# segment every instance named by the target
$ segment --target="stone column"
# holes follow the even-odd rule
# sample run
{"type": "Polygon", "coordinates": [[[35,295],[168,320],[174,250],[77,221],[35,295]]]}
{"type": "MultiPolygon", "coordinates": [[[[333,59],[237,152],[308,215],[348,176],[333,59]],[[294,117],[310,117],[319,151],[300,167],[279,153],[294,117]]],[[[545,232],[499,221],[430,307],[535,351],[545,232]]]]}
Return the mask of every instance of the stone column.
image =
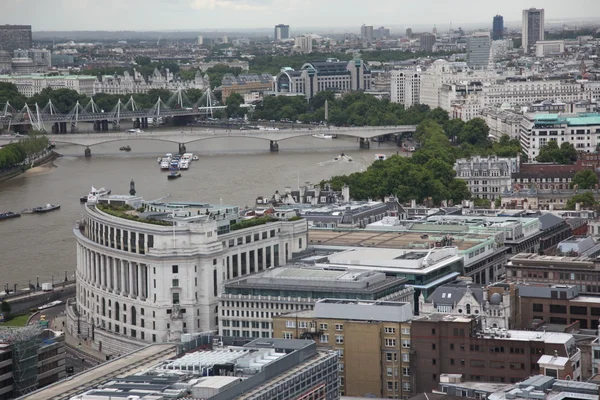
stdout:
{"type": "Polygon", "coordinates": [[[125,261],[123,260],[119,260],[120,266],[120,273],[121,277],[120,282],[120,293],[122,296],[126,296],[128,292],[127,293],[126,278],[126,268],[125,261]]]}
{"type": "Polygon", "coordinates": [[[135,297],[136,292],[135,291],[135,273],[134,269],[135,267],[133,262],[128,262],[129,270],[129,293],[131,297],[135,297]]]}
{"type": "Polygon", "coordinates": [[[142,264],[138,264],[138,291],[139,297],[143,300],[147,299],[146,298],[146,292],[144,289],[144,269],[146,269],[146,267],[142,264]]]}
{"type": "Polygon", "coordinates": [[[107,289],[108,283],[107,264],[107,260],[105,255],[100,255],[102,272],[102,287],[105,291],[107,289]]]}
{"type": "Polygon", "coordinates": [[[117,270],[117,263],[115,258],[111,257],[112,276],[112,280],[111,287],[114,293],[115,292],[117,291],[117,281],[118,277],[117,270]]]}
{"type": "Polygon", "coordinates": [[[95,267],[96,271],[96,279],[95,286],[99,287],[101,284],[101,272],[99,259],[99,255],[95,252],[93,252],[94,262],[95,267]]]}

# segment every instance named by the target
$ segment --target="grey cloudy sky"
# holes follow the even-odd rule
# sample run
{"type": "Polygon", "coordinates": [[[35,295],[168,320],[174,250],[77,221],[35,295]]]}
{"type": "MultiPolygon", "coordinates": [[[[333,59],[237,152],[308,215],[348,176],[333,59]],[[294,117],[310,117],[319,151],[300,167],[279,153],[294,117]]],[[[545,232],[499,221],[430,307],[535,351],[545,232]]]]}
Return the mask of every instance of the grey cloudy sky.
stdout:
{"type": "Polygon", "coordinates": [[[190,30],[228,30],[270,27],[278,23],[285,23],[295,27],[338,27],[359,26],[363,24],[376,25],[410,26],[439,24],[446,26],[451,21],[455,27],[465,24],[490,22],[494,14],[502,14],[506,21],[520,21],[522,9],[536,6],[545,8],[547,20],[600,17],[600,0],[537,0],[537,4],[520,0],[427,0],[423,1],[407,0],[1,0],[0,24],[31,24],[34,31],[47,30],[190,30]]]}

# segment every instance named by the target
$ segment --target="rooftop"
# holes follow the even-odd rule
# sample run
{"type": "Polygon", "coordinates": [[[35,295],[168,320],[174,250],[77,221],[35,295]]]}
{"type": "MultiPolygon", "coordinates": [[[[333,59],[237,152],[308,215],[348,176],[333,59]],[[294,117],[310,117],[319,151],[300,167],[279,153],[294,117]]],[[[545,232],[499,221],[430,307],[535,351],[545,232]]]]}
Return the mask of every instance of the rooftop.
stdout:
{"type": "Polygon", "coordinates": [[[386,287],[403,283],[406,279],[398,277],[386,277],[384,273],[375,271],[367,271],[348,268],[331,268],[315,266],[297,265],[291,265],[269,270],[255,274],[234,279],[225,283],[226,289],[242,288],[271,289],[285,288],[285,290],[294,289],[298,290],[321,291],[355,292],[357,291],[374,292],[386,287]]]}
{"type": "Polygon", "coordinates": [[[534,119],[535,123],[544,124],[565,124],[568,126],[577,126],[600,125],[600,114],[596,113],[582,113],[575,116],[563,116],[560,114],[535,114],[534,119]]]}

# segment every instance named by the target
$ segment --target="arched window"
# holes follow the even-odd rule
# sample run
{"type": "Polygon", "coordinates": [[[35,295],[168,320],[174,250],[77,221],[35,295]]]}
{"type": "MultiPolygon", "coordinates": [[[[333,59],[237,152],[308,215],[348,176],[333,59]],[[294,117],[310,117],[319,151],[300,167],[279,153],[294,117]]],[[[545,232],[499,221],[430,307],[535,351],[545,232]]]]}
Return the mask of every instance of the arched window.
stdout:
{"type": "Polygon", "coordinates": [[[117,302],[115,302],[115,320],[118,321],[120,320],[120,310],[119,303],[117,302]]]}
{"type": "Polygon", "coordinates": [[[135,326],[136,325],[137,317],[136,313],[136,309],[133,305],[131,308],[131,324],[135,326]]]}

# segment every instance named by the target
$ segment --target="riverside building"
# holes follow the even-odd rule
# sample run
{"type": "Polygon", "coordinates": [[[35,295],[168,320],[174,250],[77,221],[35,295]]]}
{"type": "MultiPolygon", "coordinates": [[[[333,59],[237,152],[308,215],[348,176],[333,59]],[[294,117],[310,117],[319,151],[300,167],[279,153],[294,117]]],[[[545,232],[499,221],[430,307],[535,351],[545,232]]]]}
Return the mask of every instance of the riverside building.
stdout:
{"type": "Polygon", "coordinates": [[[77,302],[68,306],[68,328],[71,334],[91,338],[98,349],[108,354],[120,353],[140,346],[140,343],[178,341],[182,334],[217,330],[218,324],[218,296],[224,281],[285,264],[295,252],[305,249],[307,242],[307,225],[304,219],[288,221],[272,220],[238,221],[238,207],[195,202],[161,203],[151,202],[145,203],[141,197],[112,195],[100,199],[98,204],[85,206],[83,218],[74,229],[77,245],[77,302]]]}
{"type": "Polygon", "coordinates": [[[313,61],[305,63],[300,70],[294,70],[290,68],[285,68],[275,77],[274,90],[277,95],[303,95],[308,99],[312,98],[319,92],[327,90],[343,93],[368,90],[372,89],[373,85],[371,71],[365,62],[360,59],[348,61],[340,61],[333,59],[329,59],[325,61],[313,61]]]}

